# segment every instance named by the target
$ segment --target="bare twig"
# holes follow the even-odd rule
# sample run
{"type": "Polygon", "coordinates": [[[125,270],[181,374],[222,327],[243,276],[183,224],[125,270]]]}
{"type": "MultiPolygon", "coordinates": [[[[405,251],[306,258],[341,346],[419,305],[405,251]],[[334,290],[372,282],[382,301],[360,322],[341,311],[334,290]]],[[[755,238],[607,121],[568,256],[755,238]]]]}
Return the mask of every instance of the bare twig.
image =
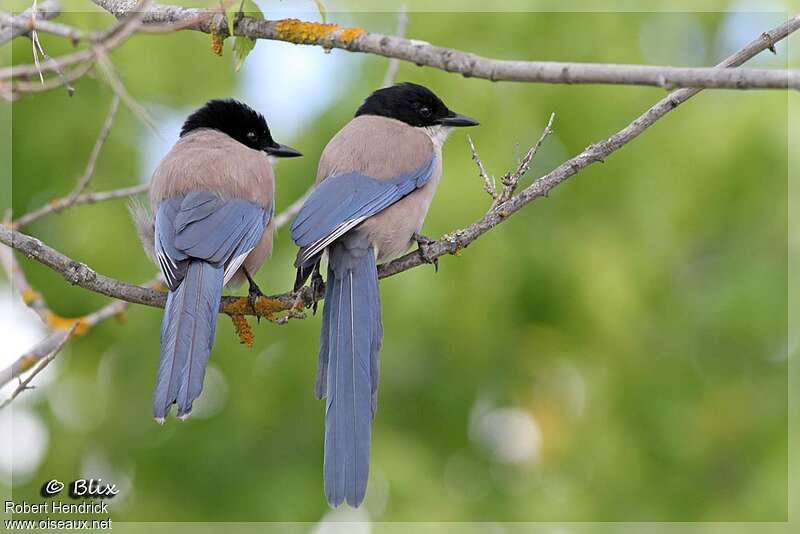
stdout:
{"type": "Polygon", "coordinates": [[[282,212],[275,216],[274,221],[276,229],[280,228],[286,224],[297,215],[313,189],[313,186],[282,212]]]}
{"type": "MultiPolygon", "coordinates": [[[[394,57],[390,59],[382,85],[384,88],[392,85],[396,78],[400,64],[400,59],[394,57]]],[[[406,6],[404,4],[398,14],[398,19],[396,32],[396,36],[401,38],[405,37],[406,28],[408,23],[408,15],[406,6]]]]}
{"type": "Polygon", "coordinates": [[[66,198],[55,200],[19,218],[14,224],[15,227],[20,227],[30,223],[47,214],[62,211],[74,205],[91,181],[94,175],[97,161],[101,151],[109,135],[119,107],[119,96],[114,94],[109,110],[99,135],[95,142],[84,172],[79,178],[72,192],[66,198]]]}
{"type": "Polygon", "coordinates": [[[37,6],[36,3],[30,8],[14,17],[5,12],[0,12],[0,23],[2,26],[0,29],[0,46],[22,35],[25,35],[35,29],[40,29],[41,24],[48,19],[56,18],[61,12],[61,4],[56,0],[46,0],[37,6]]]}
{"type": "MultiPolygon", "coordinates": [[[[684,87],[745,89],[763,88],[800,88],[800,74],[799,70],[686,68],[679,67],[612,64],[497,60],[449,48],[435,46],[424,42],[369,32],[362,29],[293,20],[267,20],[244,16],[237,20],[233,34],[257,39],[276,40],[379,55],[477,78],[538,83],[651,85],[668,89],[684,87]]],[[[150,8],[144,20],[144,24],[173,24],[197,19],[209,10],[157,4],[150,8]]],[[[200,21],[188,24],[187,29],[228,36],[223,14],[215,13],[200,21]]],[[[94,3],[118,17],[126,15],[135,9],[130,0],[93,0],[94,3]]],[[[800,22],[800,15],[789,21],[800,22]]]]}
{"type": "MultiPolygon", "coordinates": [[[[107,191],[79,195],[72,201],[71,206],[86,204],[92,204],[109,200],[124,198],[149,191],[149,183],[107,191]]],[[[41,207],[22,216],[13,223],[11,227],[20,228],[47,215],[64,210],[66,199],[55,198],[41,207]]]]}
{"type": "Polygon", "coordinates": [[[546,137],[552,133],[552,127],[555,117],[555,113],[552,113],[545,128],[537,141],[527,152],[520,161],[517,168],[512,172],[507,173],[500,179],[504,187],[494,200],[493,207],[510,199],[516,191],[519,181],[527,172],[535,156],[540,148],[546,137]]]}
{"type": "MultiPolygon", "coordinates": [[[[0,387],[19,377],[56,349],[68,337],[67,333],[71,332],[71,337],[78,337],[83,335],[96,324],[113,317],[124,320],[126,310],[131,303],[121,300],[115,300],[93,312],[81,318],[61,318],[48,336],[16,360],[8,367],[0,371],[0,387]]],[[[161,277],[157,276],[150,281],[144,286],[154,289],[162,286],[161,277]]],[[[8,250],[5,246],[1,248],[8,250]]]]}
{"type": "MultiPolygon", "coordinates": [[[[0,409],[2,409],[11,403],[19,394],[28,389],[32,389],[31,382],[42,370],[54,360],[71,336],[77,327],[77,323],[71,327],[72,328],[61,335],[57,345],[47,356],[40,360],[38,364],[30,374],[25,379],[20,381],[19,386],[12,392],[11,396],[0,404],[0,409]]],[[[1,378],[3,373],[0,373],[1,378]]]]}
{"type": "Polygon", "coordinates": [[[478,168],[479,175],[483,181],[484,190],[491,196],[494,205],[498,197],[494,176],[490,176],[486,170],[484,165],[479,155],[478,154],[471,137],[468,133],[467,136],[467,140],[472,154],[472,158],[478,168]]]}
{"type": "MultiPolygon", "coordinates": [[[[80,70],[86,63],[91,64],[124,42],[140,28],[144,15],[153,0],[142,0],[137,4],[133,4],[130,15],[123,18],[119,23],[107,30],[92,36],[90,48],[59,57],[57,61],[49,61],[43,65],[38,64],[30,65],[15,65],[8,67],[0,68],[0,84],[2,80],[21,79],[30,79],[46,73],[55,72],[61,77],[61,83],[57,84],[48,79],[45,83],[50,82],[50,88],[66,84],[75,79],[76,70],[82,74],[88,71],[88,68],[80,70]],[[68,76],[62,74],[62,69],[75,65],[79,66],[68,76]]],[[[10,92],[2,85],[2,95],[4,99],[13,100],[19,97],[13,85],[10,92]]],[[[119,85],[110,80],[113,89],[119,90],[119,85]]],[[[26,86],[22,92],[34,92],[30,86],[26,86]]]]}
{"type": "Polygon", "coordinates": [[[99,135],[95,142],[84,172],[78,181],[74,189],[64,201],[63,206],[59,209],[65,209],[71,206],[80,194],[87,188],[95,173],[96,164],[102,149],[109,135],[119,107],[120,96],[116,94],[112,98],[111,104],[105,120],[99,135]]]}
{"type": "Polygon", "coordinates": [[[93,66],[93,62],[84,62],[75,67],[56,78],[47,78],[44,83],[21,81],[16,81],[13,86],[7,86],[0,80],[0,89],[7,89],[6,93],[2,95],[2,98],[9,101],[17,100],[26,94],[49,91],[65,85],[71,88],[71,83],[84,76],[93,66]]]}
{"type": "Polygon", "coordinates": [[[23,270],[21,269],[11,248],[4,246],[0,248],[0,264],[5,272],[10,282],[12,287],[16,290],[24,304],[33,310],[45,325],[49,325],[51,313],[49,308],[42,294],[33,289],[28,282],[23,270]]]}
{"type": "Polygon", "coordinates": [[[158,136],[160,140],[165,141],[163,134],[155,121],[146,110],[135,98],[130,95],[116,71],[111,61],[105,51],[98,50],[96,59],[98,64],[101,68],[106,76],[109,85],[118,97],[119,96],[130,110],[148,127],[158,136]]]}

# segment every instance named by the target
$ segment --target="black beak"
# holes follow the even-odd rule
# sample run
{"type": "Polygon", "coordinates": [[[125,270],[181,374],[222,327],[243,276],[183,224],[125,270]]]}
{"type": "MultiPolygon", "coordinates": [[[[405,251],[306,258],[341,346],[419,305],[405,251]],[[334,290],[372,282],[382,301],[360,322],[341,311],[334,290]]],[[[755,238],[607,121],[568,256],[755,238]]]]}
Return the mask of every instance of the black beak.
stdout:
{"type": "Polygon", "coordinates": [[[438,123],[442,125],[448,126],[459,127],[465,127],[476,126],[480,124],[477,120],[465,115],[453,112],[449,116],[439,119],[438,123]]]}
{"type": "Polygon", "coordinates": [[[265,148],[264,151],[268,154],[275,157],[297,157],[302,156],[302,153],[295,149],[286,145],[276,143],[276,145],[265,148]]]}

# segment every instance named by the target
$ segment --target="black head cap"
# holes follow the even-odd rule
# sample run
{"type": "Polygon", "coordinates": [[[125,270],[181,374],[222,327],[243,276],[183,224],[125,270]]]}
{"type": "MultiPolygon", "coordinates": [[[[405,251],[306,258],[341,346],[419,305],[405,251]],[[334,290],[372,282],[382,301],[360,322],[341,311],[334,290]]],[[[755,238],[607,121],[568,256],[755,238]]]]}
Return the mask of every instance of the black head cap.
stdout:
{"type": "Polygon", "coordinates": [[[376,115],[396,119],[415,127],[442,125],[449,126],[474,126],[480,124],[476,120],[452,111],[431,91],[422,85],[406,82],[389,87],[380,89],[372,93],[356,112],[355,116],[366,115],[376,115]]]}
{"type": "Polygon", "coordinates": [[[232,99],[215,99],[208,102],[189,116],[183,124],[180,135],[182,137],[195,130],[202,128],[216,129],[252,149],[264,151],[271,155],[289,157],[302,155],[297,151],[274,141],[265,119],[262,115],[243,103],[232,99]]]}

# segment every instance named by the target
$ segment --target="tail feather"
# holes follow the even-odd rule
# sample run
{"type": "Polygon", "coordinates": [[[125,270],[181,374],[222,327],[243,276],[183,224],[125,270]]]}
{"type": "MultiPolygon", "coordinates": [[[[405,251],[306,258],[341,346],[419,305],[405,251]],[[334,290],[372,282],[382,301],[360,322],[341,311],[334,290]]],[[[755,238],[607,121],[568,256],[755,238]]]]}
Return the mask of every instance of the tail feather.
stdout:
{"type": "Polygon", "coordinates": [[[168,295],[161,331],[161,357],[153,404],[153,413],[156,420],[163,421],[173,404],[178,404],[178,417],[185,418],[190,414],[193,401],[201,394],[205,372],[215,335],[218,308],[224,280],[224,269],[196,259],[189,264],[186,275],[179,287],[168,295]]]}
{"type": "Polygon", "coordinates": [[[338,294],[333,291],[334,286],[333,279],[329,274],[330,283],[327,284],[326,288],[320,337],[320,344],[317,374],[315,389],[316,398],[321,399],[326,398],[327,392],[327,382],[328,360],[329,355],[330,323],[331,309],[338,307],[338,294]]]}
{"type": "MultiPolygon", "coordinates": [[[[331,247],[328,275],[328,294],[332,299],[326,301],[323,319],[323,337],[327,331],[327,399],[324,465],[325,492],[329,503],[334,507],[346,502],[356,508],[364,499],[368,477],[373,407],[373,393],[377,379],[373,362],[379,335],[380,309],[375,258],[372,248],[347,249],[343,244],[338,243],[331,247]]],[[[326,343],[323,339],[320,345],[324,348],[326,343]]]]}
{"type": "Polygon", "coordinates": [[[380,351],[382,344],[383,330],[381,314],[380,291],[379,293],[377,273],[375,277],[369,280],[372,284],[371,289],[375,296],[377,313],[373,314],[372,321],[373,321],[370,360],[371,390],[371,399],[372,417],[374,418],[377,408],[377,396],[379,383],[380,367],[380,351]]]}

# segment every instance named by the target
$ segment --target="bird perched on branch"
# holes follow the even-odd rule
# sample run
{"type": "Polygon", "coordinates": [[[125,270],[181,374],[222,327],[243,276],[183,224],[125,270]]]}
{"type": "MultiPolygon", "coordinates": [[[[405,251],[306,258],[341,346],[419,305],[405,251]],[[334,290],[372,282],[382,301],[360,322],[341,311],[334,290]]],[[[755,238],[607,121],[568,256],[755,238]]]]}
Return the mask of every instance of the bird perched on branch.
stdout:
{"type": "Polygon", "coordinates": [[[242,284],[246,278],[250,283],[251,305],[261,292],[252,279],[272,249],[275,184],[271,158],[301,156],[297,150],[274,141],[264,117],[243,103],[233,100],[211,100],[188,117],[183,125],[179,139],[155,170],[150,191],[151,212],[134,208],[133,212],[145,247],[161,269],[169,290],[161,330],[161,356],[153,403],[153,416],[162,424],[173,404],[177,404],[177,415],[183,419],[190,414],[193,402],[201,393],[205,371],[214,339],[222,286],[242,284]]]}
{"type": "Polygon", "coordinates": [[[324,486],[329,505],[337,506],[346,501],[351,506],[359,506],[365,495],[368,476],[371,424],[376,408],[379,367],[379,352],[383,335],[376,263],[386,261],[406,251],[415,240],[424,245],[427,241],[419,233],[441,176],[442,164],[442,146],[453,127],[476,126],[478,121],[452,111],[430,90],[418,84],[404,83],[376,91],[368,97],[350,122],[335,135],[325,148],[318,167],[317,184],[291,226],[292,238],[300,248],[296,258],[297,276],[295,289],[300,289],[313,271],[317,277],[321,257],[327,250],[328,260],[327,279],[316,388],[317,398],[327,398],[325,422],[324,486]]]}

